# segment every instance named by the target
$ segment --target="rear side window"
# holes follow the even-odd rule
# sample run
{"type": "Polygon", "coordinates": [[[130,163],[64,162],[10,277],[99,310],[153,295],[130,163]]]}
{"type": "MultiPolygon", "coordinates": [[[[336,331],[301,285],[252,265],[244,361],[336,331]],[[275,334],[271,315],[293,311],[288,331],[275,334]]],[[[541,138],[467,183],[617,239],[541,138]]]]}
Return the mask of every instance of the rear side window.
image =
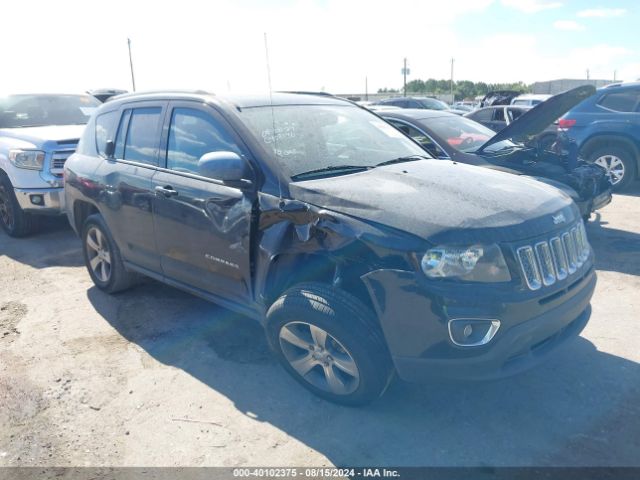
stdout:
{"type": "Polygon", "coordinates": [[[157,165],[159,137],[159,127],[161,119],[161,107],[149,107],[145,108],[139,108],[131,110],[122,158],[126,160],[153,165],[157,165]]]}
{"type": "Polygon", "coordinates": [[[110,111],[97,116],[95,123],[95,134],[96,150],[100,156],[105,156],[105,150],[107,141],[111,140],[113,141],[115,137],[115,133],[116,123],[118,115],[118,111],[110,111]]]}
{"type": "Polygon", "coordinates": [[[472,116],[471,114],[469,117],[478,122],[484,122],[491,121],[492,119],[492,109],[484,109],[474,112],[472,116]]]}
{"type": "Polygon", "coordinates": [[[201,111],[187,108],[175,108],[173,112],[170,126],[167,153],[167,168],[177,171],[193,173],[198,173],[198,161],[205,153],[224,151],[231,151],[241,155],[240,150],[232,139],[212,117],[201,111]]]}
{"type": "Polygon", "coordinates": [[[637,105],[640,99],[640,92],[636,91],[626,91],[607,94],[602,98],[598,104],[606,109],[618,112],[632,112],[636,111],[637,105]]]}

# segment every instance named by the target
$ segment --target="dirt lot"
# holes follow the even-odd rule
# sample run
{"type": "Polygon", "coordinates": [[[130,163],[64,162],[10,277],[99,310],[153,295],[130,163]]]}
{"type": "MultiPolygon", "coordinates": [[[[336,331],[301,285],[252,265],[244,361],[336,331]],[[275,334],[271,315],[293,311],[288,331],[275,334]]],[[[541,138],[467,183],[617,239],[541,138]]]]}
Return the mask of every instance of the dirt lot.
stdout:
{"type": "Polygon", "coordinates": [[[588,233],[596,250],[599,281],[593,303],[593,317],[581,337],[537,369],[512,379],[476,384],[437,383],[416,386],[397,381],[383,398],[367,408],[351,409],[327,404],[304,391],[271,359],[260,330],[253,322],[176,290],[151,282],[112,298],[94,288],[81,261],[80,242],[63,222],[50,222],[37,236],[17,241],[0,232],[0,465],[112,466],[203,466],[257,465],[261,466],[382,465],[607,465],[640,466],[640,187],[628,195],[616,195],[612,204],[588,224],[588,233]]]}

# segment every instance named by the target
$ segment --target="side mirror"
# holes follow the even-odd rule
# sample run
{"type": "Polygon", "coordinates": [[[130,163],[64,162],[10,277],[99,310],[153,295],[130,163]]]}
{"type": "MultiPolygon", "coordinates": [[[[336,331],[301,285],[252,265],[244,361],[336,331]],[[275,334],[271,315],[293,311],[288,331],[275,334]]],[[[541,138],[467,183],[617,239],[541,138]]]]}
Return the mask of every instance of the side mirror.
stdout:
{"type": "Polygon", "coordinates": [[[115,144],[113,140],[108,140],[106,143],[104,152],[106,157],[110,159],[114,157],[115,149],[115,144]]]}
{"type": "Polygon", "coordinates": [[[205,154],[199,159],[198,168],[200,175],[210,178],[220,180],[226,183],[243,183],[250,182],[252,175],[252,171],[248,162],[244,159],[234,152],[226,151],[220,151],[218,152],[210,152],[205,154]]]}

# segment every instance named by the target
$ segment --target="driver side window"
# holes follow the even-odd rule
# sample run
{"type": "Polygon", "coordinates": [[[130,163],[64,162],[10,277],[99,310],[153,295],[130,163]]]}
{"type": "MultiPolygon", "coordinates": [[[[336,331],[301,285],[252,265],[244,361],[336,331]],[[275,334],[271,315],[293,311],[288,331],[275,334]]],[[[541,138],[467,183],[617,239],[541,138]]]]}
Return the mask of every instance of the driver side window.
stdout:
{"type": "Polygon", "coordinates": [[[167,154],[167,168],[176,171],[198,174],[198,161],[206,153],[221,151],[230,151],[242,155],[241,151],[227,132],[210,116],[199,110],[187,108],[174,108],[172,115],[169,131],[167,154]]]}

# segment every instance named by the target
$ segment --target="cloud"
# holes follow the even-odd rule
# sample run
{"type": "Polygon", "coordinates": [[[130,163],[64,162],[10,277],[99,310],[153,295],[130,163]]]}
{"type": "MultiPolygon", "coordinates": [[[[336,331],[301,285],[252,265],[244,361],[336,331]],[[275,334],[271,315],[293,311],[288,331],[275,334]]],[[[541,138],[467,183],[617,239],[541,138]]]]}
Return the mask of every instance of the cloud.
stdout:
{"type": "Polygon", "coordinates": [[[597,9],[589,9],[578,12],[577,16],[584,18],[608,18],[621,16],[627,13],[627,10],[623,8],[601,8],[597,9]]]}
{"type": "Polygon", "coordinates": [[[558,20],[553,23],[554,28],[559,30],[570,31],[581,31],[586,30],[584,26],[572,20],[558,20]]]}
{"type": "Polygon", "coordinates": [[[524,13],[531,14],[546,10],[560,8],[563,4],[560,2],[553,2],[537,0],[502,0],[502,6],[508,7],[516,9],[524,13]]]}

